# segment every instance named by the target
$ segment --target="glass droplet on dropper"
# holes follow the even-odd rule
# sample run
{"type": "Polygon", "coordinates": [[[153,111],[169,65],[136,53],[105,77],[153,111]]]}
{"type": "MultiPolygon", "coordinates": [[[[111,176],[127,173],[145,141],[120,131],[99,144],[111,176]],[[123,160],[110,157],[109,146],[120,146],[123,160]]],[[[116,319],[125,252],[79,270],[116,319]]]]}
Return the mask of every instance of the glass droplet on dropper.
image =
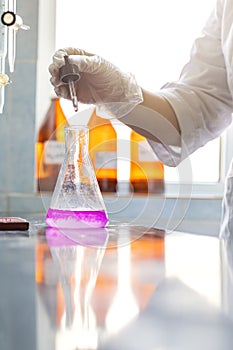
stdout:
{"type": "Polygon", "coordinates": [[[53,194],[50,206],[47,213],[46,222],[48,226],[67,229],[74,228],[96,228],[105,227],[108,222],[108,218],[103,200],[92,164],[88,152],[88,138],[89,130],[87,126],[67,126],[65,129],[65,156],[57,181],[53,194]]]}

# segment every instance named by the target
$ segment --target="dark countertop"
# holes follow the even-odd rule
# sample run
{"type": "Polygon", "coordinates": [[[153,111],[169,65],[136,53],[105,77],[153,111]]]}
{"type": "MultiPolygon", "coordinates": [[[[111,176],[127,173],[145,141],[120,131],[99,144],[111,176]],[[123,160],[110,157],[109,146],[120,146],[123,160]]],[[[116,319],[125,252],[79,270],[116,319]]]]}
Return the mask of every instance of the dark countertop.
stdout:
{"type": "Polygon", "coordinates": [[[230,239],[224,241],[207,234],[199,235],[187,232],[168,232],[143,226],[131,226],[124,223],[115,225],[111,224],[105,229],[62,232],[46,228],[43,215],[32,215],[23,217],[30,221],[30,231],[0,232],[0,350],[76,350],[80,349],[125,350],[153,349],[202,350],[232,350],[233,338],[233,287],[233,246],[230,239]]]}

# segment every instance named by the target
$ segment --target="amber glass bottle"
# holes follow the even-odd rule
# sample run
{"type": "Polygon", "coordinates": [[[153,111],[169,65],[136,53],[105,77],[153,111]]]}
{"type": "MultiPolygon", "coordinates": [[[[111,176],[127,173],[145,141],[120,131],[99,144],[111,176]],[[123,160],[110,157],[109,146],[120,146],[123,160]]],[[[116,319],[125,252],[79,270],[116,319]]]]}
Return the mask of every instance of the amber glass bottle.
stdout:
{"type": "Polygon", "coordinates": [[[146,138],[132,130],[130,137],[130,180],[131,190],[137,193],[164,193],[164,166],[162,162],[158,160],[147,141],[146,138]]]}
{"type": "Polygon", "coordinates": [[[116,192],[117,188],[117,135],[115,130],[109,119],[99,118],[96,114],[96,110],[95,108],[88,122],[89,130],[89,152],[100,188],[102,192],[116,192]]]}
{"type": "Polygon", "coordinates": [[[59,98],[54,98],[51,100],[51,104],[41,125],[38,133],[38,137],[36,145],[36,153],[37,165],[36,169],[37,189],[39,191],[53,191],[55,186],[60,168],[64,158],[64,126],[68,125],[67,121],[60,104],[59,98]]]}

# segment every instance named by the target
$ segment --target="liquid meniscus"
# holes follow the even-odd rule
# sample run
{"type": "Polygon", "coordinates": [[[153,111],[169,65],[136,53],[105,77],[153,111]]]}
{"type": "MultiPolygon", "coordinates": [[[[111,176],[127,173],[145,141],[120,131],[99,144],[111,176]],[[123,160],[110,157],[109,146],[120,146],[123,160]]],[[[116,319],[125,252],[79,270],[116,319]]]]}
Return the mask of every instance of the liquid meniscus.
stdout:
{"type": "Polygon", "coordinates": [[[48,226],[66,229],[93,228],[101,228],[106,226],[108,222],[108,218],[104,210],[89,210],[91,211],[85,210],[67,210],[49,208],[46,217],[46,222],[48,226]]]}

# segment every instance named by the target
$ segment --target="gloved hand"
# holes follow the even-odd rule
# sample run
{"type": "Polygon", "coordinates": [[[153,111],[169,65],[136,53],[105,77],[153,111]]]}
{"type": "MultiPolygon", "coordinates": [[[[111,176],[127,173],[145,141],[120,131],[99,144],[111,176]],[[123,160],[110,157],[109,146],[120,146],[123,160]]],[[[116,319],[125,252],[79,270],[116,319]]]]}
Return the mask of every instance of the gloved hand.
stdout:
{"type": "Polygon", "coordinates": [[[123,73],[115,66],[101,57],[84,51],[79,49],[71,48],[67,48],[56,51],[53,57],[53,62],[49,67],[49,71],[52,76],[50,80],[54,88],[56,94],[60,97],[70,99],[70,95],[68,85],[60,82],[59,75],[59,68],[64,65],[64,56],[69,55],[69,62],[77,66],[81,77],[79,81],[75,82],[75,88],[79,102],[86,104],[96,104],[99,116],[119,118],[127,114],[137,105],[143,101],[142,92],[133,75],[129,73],[123,73]]]}

